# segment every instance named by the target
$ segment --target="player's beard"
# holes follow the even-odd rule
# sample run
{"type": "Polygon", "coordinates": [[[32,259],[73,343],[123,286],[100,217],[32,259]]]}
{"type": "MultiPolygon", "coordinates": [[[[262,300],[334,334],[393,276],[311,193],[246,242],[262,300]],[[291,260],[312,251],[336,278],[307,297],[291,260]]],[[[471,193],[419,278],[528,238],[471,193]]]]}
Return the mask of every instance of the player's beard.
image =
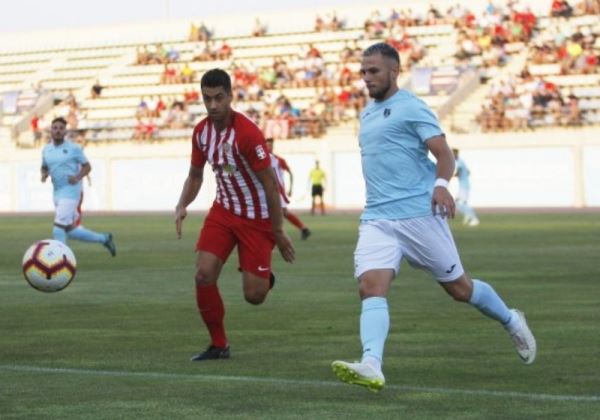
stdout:
{"type": "Polygon", "coordinates": [[[370,91],[369,93],[370,97],[378,101],[383,100],[383,99],[391,88],[391,83],[388,81],[386,84],[376,91],[372,92],[370,91]]]}

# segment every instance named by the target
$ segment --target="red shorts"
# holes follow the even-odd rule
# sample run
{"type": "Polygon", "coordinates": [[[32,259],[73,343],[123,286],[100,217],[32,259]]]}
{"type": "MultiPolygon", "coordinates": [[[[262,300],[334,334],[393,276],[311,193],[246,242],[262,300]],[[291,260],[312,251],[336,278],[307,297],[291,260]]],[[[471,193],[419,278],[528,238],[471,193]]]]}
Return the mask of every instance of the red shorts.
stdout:
{"type": "Polygon", "coordinates": [[[223,262],[227,260],[233,249],[237,244],[238,250],[239,264],[242,270],[267,279],[271,276],[271,256],[275,243],[270,219],[261,219],[255,220],[243,218],[232,213],[216,202],[210,210],[205,220],[196,245],[196,250],[209,252],[220,258],[223,262]]]}

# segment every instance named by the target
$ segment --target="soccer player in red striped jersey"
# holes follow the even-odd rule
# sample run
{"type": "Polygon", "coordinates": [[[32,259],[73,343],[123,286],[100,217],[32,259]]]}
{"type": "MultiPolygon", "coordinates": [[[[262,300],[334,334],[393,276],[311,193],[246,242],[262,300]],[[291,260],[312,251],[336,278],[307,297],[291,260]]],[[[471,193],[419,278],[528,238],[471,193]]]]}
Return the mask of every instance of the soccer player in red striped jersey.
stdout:
{"type": "Polygon", "coordinates": [[[301,238],[304,240],[310,236],[311,232],[301,220],[287,208],[289,201],[288,197],[292,195],[293,179],[293,174],[286,161],[279,156],[273,153],[274,138],[267,138],[266,141],[267,149],[271,158],[271,164],[276,174],[279,185],[279,189],[281,201],[281,205],[284,217],[301,231],[301,238]],[[288,172],[290,179],[290,186],[286,195],[284,172],[288,172]]]}
{"type": "Polygon", "coordinates": [[[237,246],[245,300],[256,305],[262,303],[273,284],[274,277],[271,271],[271,253],[276,244],[285,261],[292,263],[296,253],[282,226],[283,220],[277,179],[273,170],[262,132],[248,117],[231,109],[232,93],[230,76],[222,69],[213,69],[205,73],[201,80],[201,93],[208,115],[195,127],[192,138],[191,165],[176,208],[175,219],[177,236],[181,238],[182,224],[187,214],[186,207],[197,197],[203,181],[203,169],[206,164],[211,166],[216,177],[217,189],[216,198],[205,220],[196,245],[197,256],[195,282],[197,306],[211,337],[211,343],[208,348],[192,357],[192,361],[229,358],[230,354],[229,346],[224,327],[224,306],[217,284],[218,278],[223,266],[233,249],[237,246]]]}

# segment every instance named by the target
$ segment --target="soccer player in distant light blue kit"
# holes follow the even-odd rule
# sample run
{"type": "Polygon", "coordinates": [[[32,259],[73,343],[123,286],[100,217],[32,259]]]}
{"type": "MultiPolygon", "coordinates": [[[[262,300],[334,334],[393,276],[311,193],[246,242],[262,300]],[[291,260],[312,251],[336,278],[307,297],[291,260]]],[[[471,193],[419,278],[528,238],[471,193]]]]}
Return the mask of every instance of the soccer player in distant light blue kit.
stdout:
{"type": "Polygon", "coordinates": [[[360,318],[360,335],[363,351],[361,362],[352,363],[338,360],[332,363],[333,372],[342,381],[363,386],[373,391],[380,391],[385,383],[382,367],[384,345],[388,335],[390,319],[386,295],[404,257],[413,266],[427,270],[454,300],[471,304],[482,313],[500,323],[509,333],[520,357],[528,365],[536,358],[536,342],[521,311],[508,308],[491,286],[482,280],[471,279],[464,271],[446,219],[455,215],[455,203],[447,188],[455,167],[455,160],[435,115],[424,102],[409,92],[398,88],[397,79],[400,69],[399,55],[395,49],[387,44],[377,43],[363,51],[360,73],[373,100],[361,113],[361,124],[359,136],[363,173],[366,184],[366,205],[360,221],[358,241],[354,255],[355,276],[358,280],[362,307],[360,318]],[[437,165],[428,158],[428,151],[436,157],[437,165]]]}
{"type": "Polygon", "coordinates": [[[51,133],[52,141],[44,147],[42,154],[41,181],[45,182],[49,175],[52,181],[54,192],[53,196],[55,208],[55,217],[53,231],[53,238],[66,244],[68,238],[88,242],[94,242],[101,243],[110,252],[113,258],[116,254],[116,248],[111,233],[98,233],[85,228],[79,224],[80,220],[79,206],[82,198],[82,191],[81,180],[91,171],[91,167],[80,146],[69,141],[65,141],[66,127],[66,119],[59,117],[53,120],[51,126],[51,133]]]}
{"type": "Polygon", "coordinates": [[[463,224],[470,226],[478,226],[480,222],[473,208],[468,205],[468,201],[470,192],[470,171],[463,159],[459,157],[459,150],[455,148],[452,151],[454,155],[456,164],[455,175],[458,179],[459,183],[459,189],[456,201],[456,206],[458,211],[464,215],[463,224]]]}

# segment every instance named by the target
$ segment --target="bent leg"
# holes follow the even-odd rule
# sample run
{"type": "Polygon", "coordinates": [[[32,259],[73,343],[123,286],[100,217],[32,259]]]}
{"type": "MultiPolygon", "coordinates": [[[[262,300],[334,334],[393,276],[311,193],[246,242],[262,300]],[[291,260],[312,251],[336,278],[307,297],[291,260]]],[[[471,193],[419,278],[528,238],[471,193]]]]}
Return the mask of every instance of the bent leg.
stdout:
{"type": "Polygon", "coordinates": [[[270,289],[270,283],[269,279],[247,271],[243,271],[242,274],[243,291],[245,300],[249,303],[256,305],[263,303],[270,289]]]}
{"type": "Polygon", "coordinates": [[[88,242],[105,243],[108,238],[108,234],[104,233],[100,233],[87,229],[80,225],[68,231],[67,236],[71,239],[79,240],[84,242],[88,242]]]}
{"type": "Polygon", "coordinates": [[[485,315],[501,323],[502,325],[507,326],[511,320],[512,315],[510,310],[493,288],[486,282],[476,279],[471,280],[465,272],[460,278],[450,282],[439,282],[448,294],[458,301],[469,303],[485,315]]]}

